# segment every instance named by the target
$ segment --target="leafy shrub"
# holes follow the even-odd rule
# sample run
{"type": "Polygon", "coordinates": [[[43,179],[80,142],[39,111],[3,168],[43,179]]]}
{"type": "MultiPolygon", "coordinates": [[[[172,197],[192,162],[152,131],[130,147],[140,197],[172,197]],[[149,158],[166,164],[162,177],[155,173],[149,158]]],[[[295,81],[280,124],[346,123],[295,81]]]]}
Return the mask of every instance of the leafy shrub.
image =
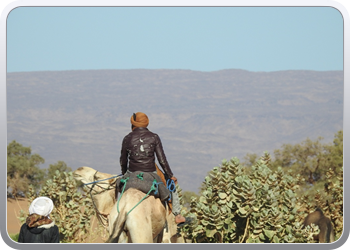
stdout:
{"type": "Polygon", "coordinates": [[[204,190],[199,198],[193,198],[191,202],[191,209],[188,215],[196,218],[196,223],[182,228],[183,234],[193,242],[204,243],[239,243],[243,242],[254,243],[274,242],[278,243],[305,242],[313,242],[313,235],[320,233],[317,226],[308,227],[302,230],[302,222],[307,213],[296,196],[295,191],[302,180],[298,175],[294,177],[278,168],[277,171],[272,171],[268,166],[270,159],[270,154],[266,153],[257,163],[253,165],[251,171],[246,174],[238,159],[233,157],[230,161],[223,160],[221,167],[215,167],[205,179],[204,190]]]}
{"type": "MultiPolygon", "coordinates": [[[[50,216],[55,222],[59,229],[60,235],[60,241],[63,243],[67,243],[84,242],[89,235],[90,231],[90,219],[95,213],[93,208],[91,198],[84,193],[85,187],[82,193],[77,188],[76,182],[71,172],[62,172],[56,171],[56,173],[52,179],[48,180],[41,190],[37,193],[33,186],[30,186],[27,194],[28,202],[30,203],[39,196],[45,196],[52,199],[55,207],[50,216]]],[[[20,219],[23,224],[28,214],[28,213],[21,210],[20,219]]]]}

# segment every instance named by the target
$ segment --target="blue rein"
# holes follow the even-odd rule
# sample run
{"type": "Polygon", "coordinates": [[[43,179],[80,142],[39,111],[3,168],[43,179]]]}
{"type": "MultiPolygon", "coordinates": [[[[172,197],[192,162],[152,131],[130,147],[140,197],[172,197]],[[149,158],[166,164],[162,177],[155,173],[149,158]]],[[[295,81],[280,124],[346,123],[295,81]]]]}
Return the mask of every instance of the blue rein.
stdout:
{"type": "Polygon", "coordinates": [[[123,175],[121,174],[119,175],[113,176],[109,178],[105,179],[99,180],[92,182],[84,184],[84,185],[88,185],[97,183],[103,181],[115,178],[123,175]]]}

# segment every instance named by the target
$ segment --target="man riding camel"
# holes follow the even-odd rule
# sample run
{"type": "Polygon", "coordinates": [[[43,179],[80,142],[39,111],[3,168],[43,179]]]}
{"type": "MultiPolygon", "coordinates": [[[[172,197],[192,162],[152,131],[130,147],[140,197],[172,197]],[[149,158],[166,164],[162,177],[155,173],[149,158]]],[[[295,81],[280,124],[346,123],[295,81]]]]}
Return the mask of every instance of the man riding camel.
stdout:
{"type": "MultiPolygon", "coordinates": [[[[176,183],[178,179],[173,175],[164,153],[161,141],[158,135],[148,130],[149,119],[148,119],[147,115],[141,112],[137,112],[132,115],[130,119],[132,132],[125,136],[122,143],[120,162],[122,173],[123,175],[128,172],[132,172],[139,171],[156,173],[155,156],[156,155],[159,163],[166,175],[176,183]]],[[[181,207],[176,189],[172,194],[172,211],[175,216],[175,222],[178,224],[187,224],[189,221],[180,214],[181,207]]]]}

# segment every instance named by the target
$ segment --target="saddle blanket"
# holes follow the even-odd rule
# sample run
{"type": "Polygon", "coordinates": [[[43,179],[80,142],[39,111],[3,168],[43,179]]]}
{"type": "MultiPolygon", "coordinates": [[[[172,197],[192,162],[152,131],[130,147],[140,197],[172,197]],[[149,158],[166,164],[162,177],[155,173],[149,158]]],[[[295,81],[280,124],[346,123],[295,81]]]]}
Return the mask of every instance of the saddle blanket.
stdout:
{"type": "Polygon", "coordinates": [[[146,194],[149,192],[152,187],[154,181],[155,179],[158,187],[156,191],[152,191],[150,194],[163,201],[167,200],[170,196],[170,192],[167,188],[162,181],[161,177],[158,174],[150,172],[134,171],[136,172],[128,172],[121,178],[117,179],[116,186],[118,192],[122,192],[124,185],[124,183],[120,180],[125,180],[126,182],[124,192],[128,189],[130,188],[134,188],[139,190],[145,193],[146,194]]]}

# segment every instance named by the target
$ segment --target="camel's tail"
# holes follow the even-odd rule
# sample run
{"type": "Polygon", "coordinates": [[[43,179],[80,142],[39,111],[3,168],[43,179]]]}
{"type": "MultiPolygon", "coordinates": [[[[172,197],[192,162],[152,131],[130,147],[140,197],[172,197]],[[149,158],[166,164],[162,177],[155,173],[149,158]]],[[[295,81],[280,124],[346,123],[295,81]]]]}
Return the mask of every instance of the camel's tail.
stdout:
{"type": "Polygon", "coordinates": [[[113,225],[113,231],[111,232],[109,237],[106,243],[118,243],[119,238],[121,234],[123,231],[127,216],[127,212],[123,209],[122,210],[119,214],[113,225]]]}

